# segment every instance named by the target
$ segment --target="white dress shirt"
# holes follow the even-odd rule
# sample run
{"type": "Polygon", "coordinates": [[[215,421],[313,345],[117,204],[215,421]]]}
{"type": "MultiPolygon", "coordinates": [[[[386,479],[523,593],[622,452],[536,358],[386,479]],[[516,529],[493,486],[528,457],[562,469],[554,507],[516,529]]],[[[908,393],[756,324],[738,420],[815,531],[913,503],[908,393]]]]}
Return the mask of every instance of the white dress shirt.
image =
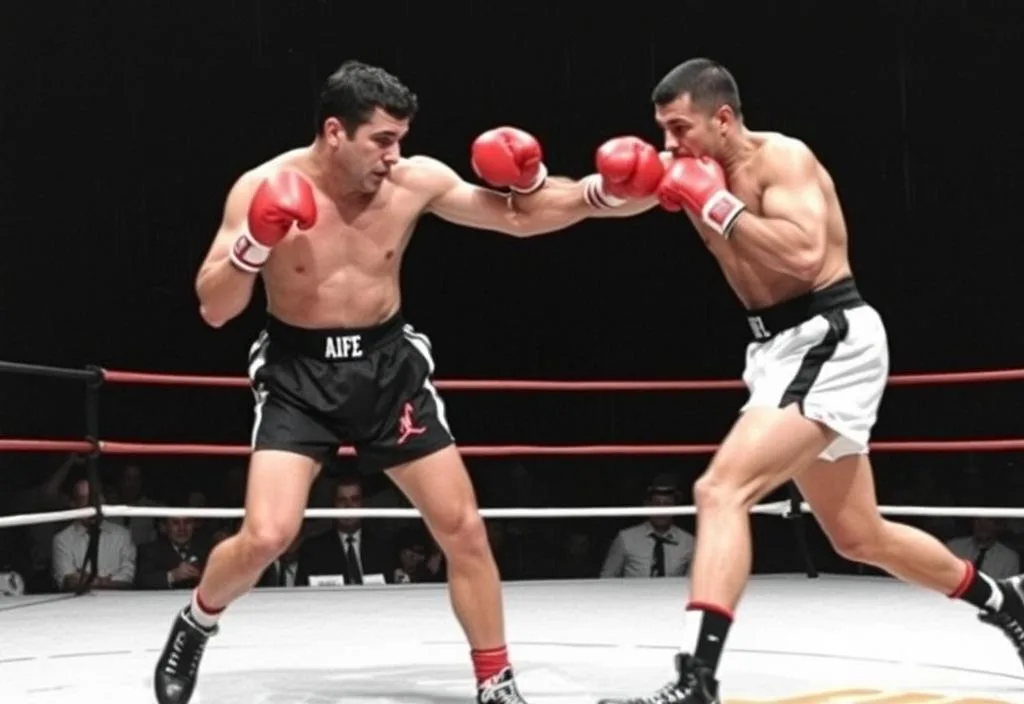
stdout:
{"type": "MultiPolygon", "coordinates": [[[[602,578],[615,577],[650,578],[654,564],[655,536],[657,532],[650,523],[646,522],[621,530],[610,545],[600,574],[602,578]]],[[[659,534],[666,542],[664,547],[665,557],[665,576],[685,576],[687,572],[694,553],[694,540],[691,535],[674,524],[667,532],[659,534]]]]}
{"type": "MultiPolygon", "coordinates": [[[[132,541],[131,532],[123,526],[105,520],[101,523],[99,542],[97,553],[97,576],[102,577],[109,577],[116,581],[133,583],[136,569],[136,546],[132,541]]],[[[59,588],[66,576],[78,573],[84,565],[89,541],[88,528],[76,521],[57,534],[53,539],[52,562],[53,576],[59,588]]]]}

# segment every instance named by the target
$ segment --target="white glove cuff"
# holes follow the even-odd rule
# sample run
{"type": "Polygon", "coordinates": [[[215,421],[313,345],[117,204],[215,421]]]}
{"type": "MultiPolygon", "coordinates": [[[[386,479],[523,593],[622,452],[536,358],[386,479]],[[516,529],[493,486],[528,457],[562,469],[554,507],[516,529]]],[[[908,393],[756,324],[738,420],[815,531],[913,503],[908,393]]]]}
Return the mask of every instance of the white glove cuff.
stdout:
{"type": "Polygon", "coordinates": [[[606,193],[603,187],[603,177],[599,174],[595,173],[586,177],[582,180],[584,189],[584,198],[589,205],[596,209],[605,209],[618,207],[626,203],[627,200],[606,193]]]}
{"type": "Polygon", "coordinates": [[[269,258],[271,249],[257,242],[247,231],[243,231],[236,240],[230,253],[230,261],[241,270],[248,273],[258,273],[269,258]]]}
{"type": "Polygon", "coordinates": [[[737,218],[746,208],[744,203],[731,193],[725,190],[721,190],[714,194],[705,204],[701,213],[702,221],[719,234],[728,239],[737,218]]]}
{"type": "Polygon", "coordinates": [[[521,195],[528,195],[533,193],[540,189],[545,183],[548,176],[548,171],[544,163],[542,162],[539,167],[538,173],[535,179],[531,184],[524,188],[520,188],[515,186],[510,186],[510,190],[521,195]]]}

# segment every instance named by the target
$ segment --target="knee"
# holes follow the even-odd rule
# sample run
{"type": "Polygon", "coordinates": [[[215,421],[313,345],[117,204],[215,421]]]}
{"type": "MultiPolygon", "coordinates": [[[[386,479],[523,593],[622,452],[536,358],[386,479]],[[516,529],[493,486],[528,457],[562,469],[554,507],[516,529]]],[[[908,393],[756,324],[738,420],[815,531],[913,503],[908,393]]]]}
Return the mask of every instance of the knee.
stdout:
{"type": "Polygon", "coordinates": [[[732,480],[722,473],[711,470],[707,472],[696,481],[693,487],[694,501],[697,508],[702,513],[714,511],[744,511],[749,509],[759,498],[751,485],[732,480]]]}
{"type": "Polygon", "coordinates": [[[434,536],[442,550],[450,561],[454,559],[476,557],[489,554],[489,547],[485,523],[476,510],[467,510],[455,512],[434,524],[434,536]]]}
{"type": "Polygon", "coordinates": [[[852,522],[831,528],[828,533],[831,544],[837,553],[842,557],[850,561],[865,564],[876,564],[880,562],[880,555],[884,549],[883,533],[883,521],[852,522]]]}
{"type": "Polygon", "coordinates": [[[270,563],[286,551],[293,541],[298,532],[299,526],[286,521],[262,520],[254,520],[247,522],[240,533],[240,537],[245,547],[244,553],[255,566],[264,566],[270,563]]]}

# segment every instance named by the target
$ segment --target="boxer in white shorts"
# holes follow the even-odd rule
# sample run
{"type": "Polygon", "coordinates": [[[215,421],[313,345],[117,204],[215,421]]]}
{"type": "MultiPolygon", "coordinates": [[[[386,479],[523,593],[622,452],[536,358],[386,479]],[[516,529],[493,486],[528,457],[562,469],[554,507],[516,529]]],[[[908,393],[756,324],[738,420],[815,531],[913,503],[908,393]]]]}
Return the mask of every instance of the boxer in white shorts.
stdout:
{"type": "Polygon", "coordinates": [[[664,208],[686,212],[745,309],[753,338],[748,348],[743,378],[751,394],[739,417],[694,488],[698,527],[682,646],[675,659],[677,677],[652,695],[623,700],[635,704],[718,704],[721,700],[716,672],[733,616],[750,574],[752,559],[749,511],[762,498],[788,480],[794,480],[835,549],[850,560],[873,565],[901,579],[962,600],[980,609],[980,619],[1000,628],[1023,653],[1024,602],[1019,577],[999,584],[950,552],[941,542],[920,530],[884,519],[878,509],[867,447],[889,373],[887,339],[882,319],[857,291],[848,256],[848,235],[841,205],[830,174],[803,141],[774,132],[754,132],[744,124],[737,85],[726,68],[709,59],[693,59],[672,69],[653,91],[656,119],[664,131],[669,164],[655,194],[664,208]]]}
{"type": "Polygon", "coordinates": [[[1024,658],[1024,598],[1019,577],[997,583],[952,553],[935,538],[912,527],[887,521],[879,513],[867,447],[889,373],[887,342],[882,318],[858,293],[848,256],[848,232],[832,177],[804,142],[775,132],[754,132],[745,125],[737,86],[728,69],[709,59],[692,59],[671,70],[653,90],[654,115],[665,136],[664,173],[648,179],[656,149],[635,139],[597,150],[598,175],[575,182],[554,178],[516,206],[522,211],[565,212],[566,222],[587,203],[628,217],[658,205],[687,215],[745,309],[752,333],[743,376],[751,396],[694,489],[698,528],[683,646],[674,658],[678,677],[650,695],[603,701],[636,704],[718,704],[721,700],[716,672],[735,610],[752,568],[749,509],[781,484],[793,479],[837,551],[848,559],[873,565],[899,578],[977,606],[981,620],[1000,628],[1024,658]]]}

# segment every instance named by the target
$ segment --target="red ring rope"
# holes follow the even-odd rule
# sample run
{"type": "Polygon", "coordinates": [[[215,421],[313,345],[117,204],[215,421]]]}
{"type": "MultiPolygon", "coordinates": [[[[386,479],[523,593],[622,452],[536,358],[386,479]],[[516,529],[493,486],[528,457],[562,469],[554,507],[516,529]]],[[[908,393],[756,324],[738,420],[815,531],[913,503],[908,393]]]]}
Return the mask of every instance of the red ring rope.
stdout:
{"type": "MultiPolygon", "coordinates": [[[[540,445],[468,446],[460,447],[460,452],[467,456],[572,456],[595,455],[689,455],[713,453],[717,448],[716,444],[662,444],[658,445],[593,445],[559,446],[540,445]]],[[[127,455],[195,455],[206,456],[229,455],[233,456],[250,454],[251,448],[245,445],[230,445],[167,443],[148,443],[100,441],[97,449],[104,454],[127,455]]],[[[900,452],[1003,451],[1024,450],[1024,439],[1008,439],[931,441],[887,441],[872,443],[870,448],[877,451],[900,452]]],[[[90,452],[94,446],[84,441],[29,439],[0,439],[0,451],[41,451],[90,452]]],[[[355,452],[349,447],[339,449],[339,455],[351,455],[355,452]]]]}
{"type": "MultiPolygon", "coordinates": [[[[628,381],[553,381],[531,380],[442,380],[434,384],[441,390],[551,391],[679,391],[737,389],[744,388],[740,380],[628,381]]],[[[104,381],[113,383],[134,384],[239,387],[249,386],[250,381],[244,377],[164,374],[109,370],[101,369],[104,381]]],[[[893,386],[974,383],[1024,380],[1024,369],[896,375],[890,377],[889,384],[893,386]]]]}

